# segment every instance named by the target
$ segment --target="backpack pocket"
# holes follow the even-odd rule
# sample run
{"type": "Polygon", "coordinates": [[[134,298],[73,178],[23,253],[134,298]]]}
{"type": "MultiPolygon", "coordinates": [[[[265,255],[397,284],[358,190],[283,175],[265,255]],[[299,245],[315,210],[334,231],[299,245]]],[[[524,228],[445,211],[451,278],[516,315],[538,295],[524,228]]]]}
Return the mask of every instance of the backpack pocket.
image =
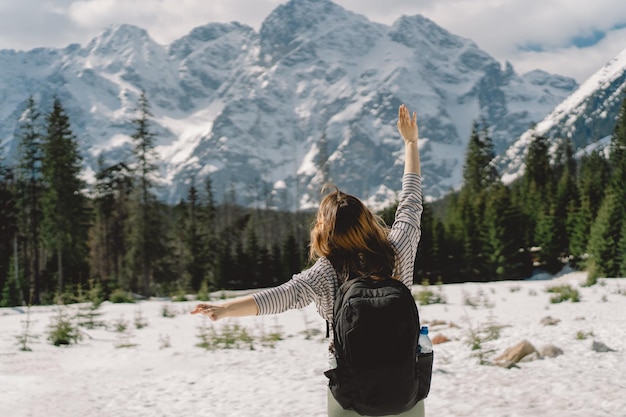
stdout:
{"type": "Polygon", "coordinates": [[[329,380],[328,386],[334,398],[343,408],[348,410],[353,409],[355,398],[359,399],[359,393],[354,383],[354,377],[347,369],[339,367],[331,369],[324,372],[324,374],[329,380]]]}
{"type": "Polygon", "coordinates": [[[416,372],[418,379],[418,401],[425,399],[428,395],[430,390],[432,373],[434,355],[434,351],[429,353],[421,353],[417,356],[416,367],[416,372]]]}

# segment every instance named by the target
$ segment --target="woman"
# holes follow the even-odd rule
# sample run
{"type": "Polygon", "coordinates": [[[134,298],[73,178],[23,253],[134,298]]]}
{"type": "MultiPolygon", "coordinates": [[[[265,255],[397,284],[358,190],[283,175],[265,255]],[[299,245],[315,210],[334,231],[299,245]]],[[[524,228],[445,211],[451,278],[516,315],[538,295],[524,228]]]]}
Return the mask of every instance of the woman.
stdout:
{"type": "MultiPolygon", "coordinates": [[[[274,288],[219,304],[198,304],[191,314],[203,314],[215,321],[221,318],[280,313],[290,309],[302,308],[314,301],[322,318],[332,323],[335,294],[341,282],[350,277],[369,274],[380,276],[392,276],[411,288],[413,277],[413,265],[420,236],[420,226],[422,209],[421,174],[418,146],[418,128],[415,113],[411,116],[407,108],[402,104],[399,108],[397,127],[404,141],[405,160],[402,190],[394,224],[389,231],[382,226],[371,212],[356,198],[338,190],[325,196],[318,209],[316,222],[311,232],[311,259],[316,261],[312,267],[296,275],[286,283],[274,288]]],[[[329,390],[328,399],[328,417],[349,416],[359,416],[356,412],[343,409],[335,400],[329,390]]],[[[411,410],[400,415],[408,417],[424,416],[424,405],[422,400],[411,410]]]]}

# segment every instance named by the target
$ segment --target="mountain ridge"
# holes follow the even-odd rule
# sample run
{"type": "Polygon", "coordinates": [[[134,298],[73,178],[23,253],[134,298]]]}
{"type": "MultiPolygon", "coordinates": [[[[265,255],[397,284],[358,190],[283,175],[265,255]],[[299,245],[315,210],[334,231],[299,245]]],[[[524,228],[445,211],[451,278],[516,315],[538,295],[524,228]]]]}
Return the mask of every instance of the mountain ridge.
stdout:
{"type": "Polygon", "coordinates": [[[173,203],[183,197],[190,184],[210,175],[219,200],[233,190],[242,204],[292,209],[315,207],[323,177],[319,174],[320,138],[326,136],[330,178],[340,187],[364,199],[376,209],[395,200],[402,170],[401,144],[394,126],[398,104],[405,103],[418,112],[425,191],[428,198],[437,198],[460,185],[463,159],[472,121],[485,119],[500,154],[534,122],[542,119],[578,86],[573,79],[540,71],[518,75],[510,63],[501,64],[468,39],[454,35],[422,16],[401,16],[391,26],[375,23],[328,0],[293,0],[272,10],[258,31],[239,23],[206,23],[167,45],[158,45],[145,30],[128,24],[109,27],[83,47],[76,43],[61,49],[39,48],[28,52],[0,51],[0,87],[8,89],[0,106],[0,138],[10,157],[17,150],[14,138],[17,120],[28,96],[33,95],[44,110],[55,96],[62,100],[85,156],[86,176],[91,182],[99,153],[110,163],[128,157],[133,111],[138,95],[144,90],[153,109],[162,177],[161,198],[173,203]]]}
{"type": "Polygon", "coordinates": [[[528,147],[534,136],[544,136],[551,140],[551,152],[555,151],[557,144],[556,139],[567,138],[571,141],[574,150],[583,155],[589,151],[605,148],[609,143],[608,139],[612,134],[622,101],[626,98],[626,48],[604,66],[585,80],[580,87],[558,105],[541,121],[537,125],[525,132],[501,155],[496,159],[496,163],[502,168],[503,180],[509,183],[524,172],[523,160],[528,147]]]}

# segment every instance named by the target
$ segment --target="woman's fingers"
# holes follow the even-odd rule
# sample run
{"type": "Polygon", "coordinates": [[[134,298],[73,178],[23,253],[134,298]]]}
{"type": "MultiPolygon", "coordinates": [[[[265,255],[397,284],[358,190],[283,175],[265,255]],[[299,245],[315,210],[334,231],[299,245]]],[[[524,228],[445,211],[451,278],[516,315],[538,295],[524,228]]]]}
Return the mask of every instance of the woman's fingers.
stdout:
{"type": "Polygon", "coordinates": [[[410,113],[407,107],[403,104],[399,106],[397,127],[403,139],[407,140],[411,142],[415,142],[418,138],[417,116],[416,112],[410,113]]]}
{"type": "MultiPolygon", "coordinates": [[[[399,111],[399,116],[398,118],[401,123],[406,125],[407,124],[411,122],[410,115],[408,110],[406,106],[404,104],[400,106],[399,111]]],[[[416,114],[414,111],[413,116],[413,120],[416,121],[416,114]]]]}
{"type": "Polygon", "coordinates": [[[195,308],[191,313],[192,314],[199,314],[197,313],[203,314],[208,312],[211,311],[212,308],[213,307],[207,304],[197,304],[195,308]]]}
{"type": "Polygon", "coordinates": [[[398,120],[398,126],[401,128],[405,128],[410,126],[412,122],[416,122],[416,114],[414,111],[413,116],[413,120],[411,120],[409,112],[405,105],[404,104],[399,107],[398,120]]]}
{"type": "Polygon", "coordinates": [[[191,310],[191,314],[200,314],[204,315],[208,317],[213,321],[217,321],[218,317],[217,311],[220,307],[212,305],[206,304],[198,304],[192,312],[191,310]]]}
{"type": "Polygon", "coordinates": [[[201,304],[198,304],[192,312],[191,310],[191,314],[197,314],[201,312],[205,305],[201,304]]]}
{"type": "Polygon", "coordinates": [[[405,109],[404,105],[402,105],[399,107],[398,114],[398,121],[397,123],[399,128],[401,128],[402,127],[404,123],[405,113],[405,109]]]}

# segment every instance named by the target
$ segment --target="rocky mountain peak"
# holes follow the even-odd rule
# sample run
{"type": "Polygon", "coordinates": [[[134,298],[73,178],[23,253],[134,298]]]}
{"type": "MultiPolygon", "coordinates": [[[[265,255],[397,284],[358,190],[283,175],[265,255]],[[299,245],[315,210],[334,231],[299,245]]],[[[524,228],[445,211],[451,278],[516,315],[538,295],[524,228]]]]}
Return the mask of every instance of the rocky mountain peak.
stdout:
{"type": "Polygon", "coordinates": [[[298,47],[302,43],[341,27],[341,23],[345,24],[356,15],[329,0],[292,0],[277,7],[263,22],[260,30],[261,42],[261,58],[267,62],[274,62],[298,47]]]}
{"type": "Polygon", "coordinates": [[[438,198],[460,184],[464,155],[472,123],[485,118],[495,142],[505,148],[570,94],[576,82],[546,73],[517,76],[512,66],[504,67],[470,40],[454,35],[422,16],[403,16],[391,26],[374,23],[327,0],[293,0],[276,8],[264,21],[259,32],[240,23],[207,23],[167,46],[156,44],[145,30],[129,24],[108,27],[84,48],[43,49],[31,57],[26,53],[2,54],[8,58],[0,61],[0,87],[5,95],[0,107],[0,142],[14,143],[17,118],[28,96],[61,98],[82,146],[86,172],[94,173],[100,153],[112,164],[123,158],[137,96],[144,91],[152,107],[163,176],[162,199],[172,202],[184,197],[191,182],[199,183],[210,175],[218,201],[232,190],[240,202],[290,210],[313,206],[319,197],[319,139],[325,134],[329,176],[337,185],[379,207],[393,200],[402,172],[402,152],[395,125],[398,104],[406,103],[419,114],[425,194],[431,198],[438,198]]]}
{"type": "Polygon", "coordinates": [[[117,54],[122,50],[130,48],[141,48],[148,44],[156,44],[146,30],[130,24],[116,24],[108,27],[92,39],[88,44],[85,49],[96,55],[106,55],[117,54]]]}

